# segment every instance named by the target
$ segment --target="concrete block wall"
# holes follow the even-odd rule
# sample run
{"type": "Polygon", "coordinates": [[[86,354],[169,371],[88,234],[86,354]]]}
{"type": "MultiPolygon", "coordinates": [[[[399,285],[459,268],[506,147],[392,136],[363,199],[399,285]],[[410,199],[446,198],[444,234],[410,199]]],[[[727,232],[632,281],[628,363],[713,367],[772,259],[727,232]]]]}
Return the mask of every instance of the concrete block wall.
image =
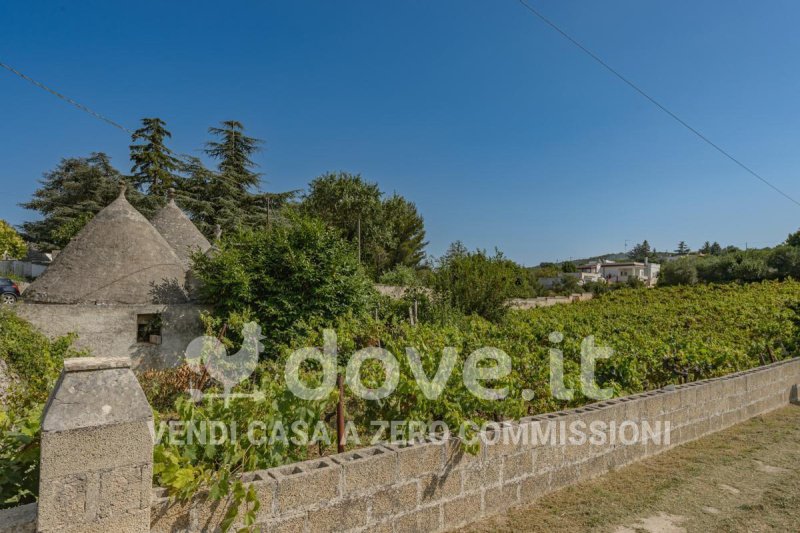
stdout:
{"type": "MultiPolygon", "coordinates": [[[[503,511],[511,506],[532,502],[541,495],[613,470],[797,401],[797,388],[800,381],[800,359],[793,359],[732,375],[601,402],[576,409],[526,418],[503,426],[481,436],[480,452],[476,455],[465,453],[458,439],[434,439],[409,445],[380,445],[328,457],[246,474],[245,480],[256,487],[262,504],[256,521],[262,530],[307,532],[330,531],[445,531],[503,511]],[[670,444],[655,444],[642,438],[631,444],[607,441],[604,445],[586,444],[505,442],[497,437],[535,431],[550,422],[567,427],[576,420],[588,425],[595,421],[610,423],[670,422],[670,444]]],[[[151,528],[153,532],[194,531],[215,531],[227,509],[227,502],[210,502],[201,497],[188,504],[171,504],[162,489],[155,489],[151,528]]]]}
{"type": "Polygon", "coordinates": [[[123,532],[146,531],[150,522],[153,456],[153,413],[139,384],[130,367],[130,361],[122,358],[87,358],[68,359],[45,409],[42,422],[39,497],[37,512],[37,532],[123,532]]]}

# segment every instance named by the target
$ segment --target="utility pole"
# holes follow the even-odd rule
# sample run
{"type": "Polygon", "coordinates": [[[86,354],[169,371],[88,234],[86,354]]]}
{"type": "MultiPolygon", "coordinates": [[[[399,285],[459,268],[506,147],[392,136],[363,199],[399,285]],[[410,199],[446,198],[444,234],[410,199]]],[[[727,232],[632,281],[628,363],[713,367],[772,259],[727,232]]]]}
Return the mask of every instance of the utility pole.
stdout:
{"type": "Polygon", "coordinates": [[[362,246],[361,241],[361,214],[359,213],[357,224],[357,229],[358,251],[358,258],[360,264],[362,260],[362,255],[361,250],[362,246]]]}

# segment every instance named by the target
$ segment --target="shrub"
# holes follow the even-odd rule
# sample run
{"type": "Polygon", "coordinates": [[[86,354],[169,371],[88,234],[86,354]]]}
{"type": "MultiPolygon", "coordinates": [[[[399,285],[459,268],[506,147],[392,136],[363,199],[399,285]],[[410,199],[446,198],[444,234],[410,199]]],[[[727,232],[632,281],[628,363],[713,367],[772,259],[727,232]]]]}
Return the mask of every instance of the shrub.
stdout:
{"type": "Polygon", "coordinates": [[[659,279],[659,285],[667,286],[672,285],[691,285],[697,283],[698,279],[698,275],[697,268],[693,260],[685,257],[673,261],[667,262],[661,269],[659,279]]]}
{"type": "Polygon", "coordinates": [[[311,329],[333,323],[346,313],[364,313],[374,290],[357,259],[351,245],[318,220],[292,214],[285,221],[258,231],[240,231],[223,240],[216,254],[196,256],[195,269],[203,284],[203,292],[214,305],[212,327],[218,328],[226,322],[234,326],[253,319],[262,325],[267,351],[275,356],[279,346],[311,329]]]}
{"type": "Polygon", "coordinates": [[[81,354],[70,349],[72,337],[63,337],[52,341],[34,329],[32,325],[8,310],[0,309],[0,357],[14,380],[6,398],[4,408],[0,415],[0,508],[14,506],[34,501],[37,493],[38,475],[40,416],[45,402],[58,377],[65,358],[81,354]]]}

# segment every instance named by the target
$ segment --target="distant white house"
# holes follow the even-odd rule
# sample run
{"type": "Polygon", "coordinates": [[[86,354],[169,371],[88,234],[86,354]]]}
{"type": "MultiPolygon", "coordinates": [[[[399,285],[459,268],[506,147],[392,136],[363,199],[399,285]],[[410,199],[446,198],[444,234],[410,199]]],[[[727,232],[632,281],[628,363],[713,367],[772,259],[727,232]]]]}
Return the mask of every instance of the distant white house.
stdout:
{"type": "Polygon", "coordinates": [[[660,264],[650,262],[647,259],[643,262],[624,262],[616,263],[612,262],[602,263],[600,266],[600,275],[609,283],[627,283],[630,279],[636,278],[643,282],[646,286],[651,287],[656,285],[660,271],[660,264]]]}
{"type": "Polygon", "coordinates": [[[557,277],[547,277],[539,278],[539,283],[546,289],[550,289],[560,285],[563,279],[567,277],[577,278],[577,283],[580,287],[589,282],[603,282],[605,281],[599,273],[585,272],[576,272],[562,273],[557,277]]]}

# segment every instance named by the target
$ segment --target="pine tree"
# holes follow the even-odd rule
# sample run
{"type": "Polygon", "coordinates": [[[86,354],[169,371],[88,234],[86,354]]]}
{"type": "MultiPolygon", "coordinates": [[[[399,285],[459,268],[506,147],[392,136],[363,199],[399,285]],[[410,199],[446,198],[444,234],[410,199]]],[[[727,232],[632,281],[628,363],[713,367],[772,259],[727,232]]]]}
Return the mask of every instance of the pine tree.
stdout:
{"type": "Polygon", "coordinates": [[[703,245],[699,250],[699,252],[706,255],[711,253],[711,244],[709,241],[705,241],[703,245]]]}
{"type": "Polygon", "coordinates": [[[680,255],[685,255],[689,253],[690,253],[690,249],[686,243],[684,242],[686,241],[680,241],[677,248],[675,252],[680,255]]]}
{"type": "Polygon", "coordinates": [[[153,200],[162,199],[170,188],[176,187],[180,179],[176,172],[179,168],[180,162],[165,144],[166,139],[171,138],[171,134],[166,128],[166,123],[159,118],[143,118],[142,127],[132,134],[132,142],[137,144],[130,145],[130,158],[133,163],[132,170],[132,184],[139,190],[153,196],[153,200]]]}
{"type": "Polygon", "coordinates": [[[213,135],[219,137],[219,141],[211,141],[207,143],[205,153],[210,157],[219,161],[218,168],[219,175],[223,180],[228,182],[227,187],[233,187],[242,195],[260,183],[261,174],[253,171],[257,166],[250,158],[259,151],[264,141],[244,135],[244,127],[240,122],[231,120],[222,122],[220,127],[210,127],[209,132],[213,135]]]}
{"type": "Polygon", "coordinates": [[[653,251],[648,241],[644,240],[643,242],[634,246],[628,254],[630,259],[636,261],[642,261],[649,258],[653,253],[653,251]]]}
{"type": "Polygon", "coordinates": [[[394,194],[383,202],[383,215],[391,235],[391,241],[387,243],[388,251],[388,265],[382,265],[384,269],[394,268],[399,265],[414,267],[419,266],[425,257],[424,249],[426,245],[424,222],[417,210],[415,205],[398,194],[394,194]]]}
{"type": "MultiPolygon", "coordinates": [[[[37,244],[41,250],[46,251],[65,246],[95,214],[112,202],[119,195],[119,183],[123,178],[120,172],[112,166],[107,155],[102,153],[96,153],[87,158],[73,158],[63,159],[55,169],[45,174],[31,200],[20,205],[25,208],[39,213],[41,220],[29,221],[22,224],[22,231],[26,239],[37,244]]],[[[128,200],[145,215],[151,214],[142,195],[135,191],[128,190],[127,195],[128,200]]]]}

